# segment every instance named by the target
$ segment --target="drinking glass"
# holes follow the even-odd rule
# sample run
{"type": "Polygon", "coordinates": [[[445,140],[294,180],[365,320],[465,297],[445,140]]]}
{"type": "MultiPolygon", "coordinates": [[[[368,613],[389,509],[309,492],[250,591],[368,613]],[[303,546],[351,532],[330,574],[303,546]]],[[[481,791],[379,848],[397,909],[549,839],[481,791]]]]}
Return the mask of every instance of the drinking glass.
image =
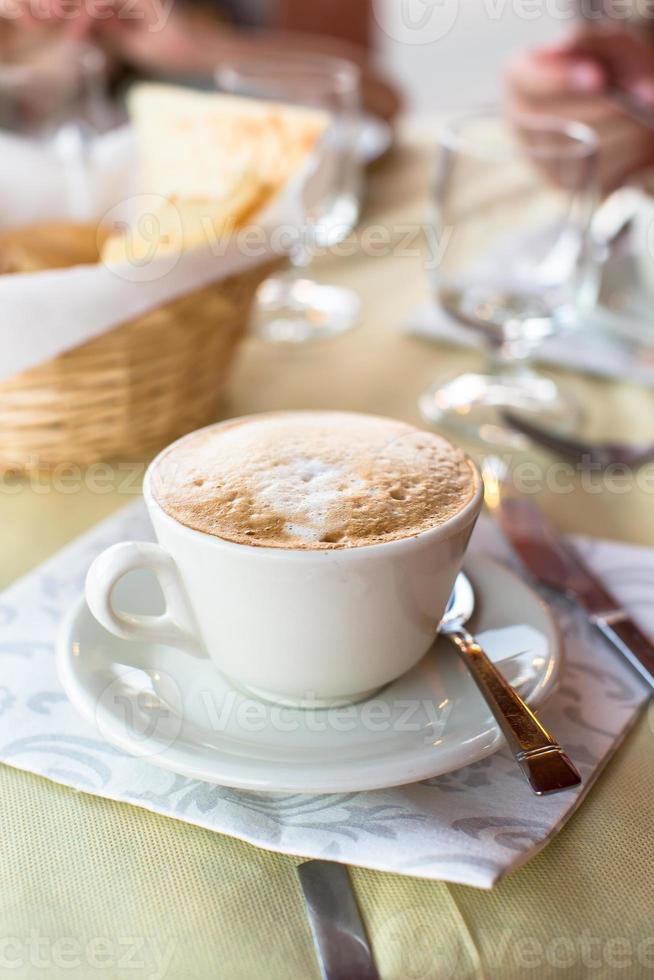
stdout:
{"type": "Polygon", "coordinates": [[[320,192],[304,203],[304,226],[290,251],[290,269],[265,281],[257,294],[256,329],[267,340],[296,343],[343,333],[356,325],[360,311],[360,301],[354,290],[318,283],[306,274],[315,248],[337,244],[347,237],[358,221],[362,170],[358,150],[360,107],[360,72],[354,64],[332,56],[262,55],[221,63],[214,76],[219,90],[234,94],[317,108],[329,113],[330,124],[320,146],[320,192]]]}
{"type": "Polygon", "coordinates": [[[597,140],[592,130],[581,124],[552,118],[507,116],[492,108],[469,112],[447,121],[442,131],[435,191],[437,239],[441,248],[441,260],[435,274],[435,293],[441,309],[478,335],[489,354],[489,366],[481,373],[468,373],[438,380],[419,400],[423,417],[436,424],[448,426],[486,442],[513,444],[515,438],[501,416],[504,409],[537,416],[558,426],[574,423],[579,410],[574,400],[551,379],[533,370],[528,361],[545,337],[574,327],[597,297],[598,276],[588,229],[597,197],[597,140]]]}
{"type": "Polygon", "coordinates": [[[54,39],[0,64],[0,128],[37,142],[43,146],[59,165],[65,181],[64,193],[69,214],[78,220],[88,219],[94,212],[93,185],[90,159],[93,136],[111,127],[117,120],[107,95],[107,60],[103,52],[91,44],[63,39],[54,39]]]}
{"type": "Polygon", "coordinates": [[[107,61],[102,51],[91,44],[63,39],[55,39],[0,62],[0,128],[33,138],[46,139],[53,138],[62,127],[74,122],[100,132],[111,124],[109,103],[106,94],[107,61]]]}

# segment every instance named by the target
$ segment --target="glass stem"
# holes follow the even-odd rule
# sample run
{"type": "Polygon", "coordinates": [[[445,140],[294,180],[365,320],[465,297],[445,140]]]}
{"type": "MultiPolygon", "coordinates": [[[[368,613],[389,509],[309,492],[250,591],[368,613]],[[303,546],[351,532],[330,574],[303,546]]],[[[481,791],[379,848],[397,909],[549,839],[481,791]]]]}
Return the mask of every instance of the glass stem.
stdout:
{"type": "Polygon", "coordinates": [[[489,350],[490,373],[494,375],[522,375],[530,373],[529,363],[533,350],[533,345],[526,337],[519,321],[508,321],[504,326],[501,337],[489,350]]]}
{"type": "Polygon", "coordinates": [[[295,277],[299,277],[300,273],[308,268],[312,260],[311,242],[313,241],[313,232],[308,222],[302,230],[297,242],[290,253],[291,274],[295,277]]]}

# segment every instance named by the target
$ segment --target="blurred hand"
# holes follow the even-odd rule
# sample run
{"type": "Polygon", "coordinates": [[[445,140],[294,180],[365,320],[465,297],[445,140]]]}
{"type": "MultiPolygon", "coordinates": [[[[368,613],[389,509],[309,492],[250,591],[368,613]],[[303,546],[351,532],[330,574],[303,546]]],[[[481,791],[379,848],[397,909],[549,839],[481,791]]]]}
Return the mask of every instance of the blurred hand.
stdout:
{"type": "Polygon", "coordinates": [[[0,59],[9,46],[15,51],[24,51],[31,46],[38,46],[54,36],[92,40],[112,58],[146,74],[210,78],[221,60],[261,53],[261,57],[321,53],[347,58],[355,62],[362,70],[363,102],[368,111],[391,120],[400,108],[400,100],[396,90],[371,68],[367,52],[357,45],[331,37],[287,31],[241,31],[208,12],[206,7],[180,4],[172,0],[76,0],[37,0],[0,0],[0,59]]]}
{"type": "Polygon", "coordinates": [[[330,37],[286,31],[242,31],[226,23],[222,24],[204,11],[174,4],[169,0],[130,0],[127,7],[131,16],[121,15],[120,0],[115,0],[115,16],[99,25],[95,39],[121,60],[137,70],[163,75],[211,76],[221,61],[260,54],[262,58],[298,54],[311,56],[320,53],[346,58],[356,63],[362,69],[363,101],[368,111],[387,119],[393,118],[401,107],[397,91],[372,69],[367,52],[357,45],[330,37]],[[135,10],[143,14],[140,18],[135,15],[135,10]]]}
{"type": "Polygon", "coordinates": [[[110,0],[112,15],[93,25],[93,40],[121,62],[141,72],[159,75],[211,75],[215,66],[214,51],[224,32],[231,33],[231,28],[212,15],[206,13],[206,8],[181,5],[173,0],[110,0]]]}
{"type": "Polygon", "coordinates": [[[67,0],[63,6],[60,0],[0,0],[0,57],[9,58],[13,55],[35,48],[53,38],[66,38],[75,39],[87,36],[92,29],[92,22],[96,13],[102,14],[102,10],[106,8],[107,0],[91,0],[88,4],[82,0],[67,0]]]}
{"type": "Polygon", "coordinates": [[[609,27],[580,30],[558,44],[518,53],[510,62],[507,72],[508,106],[511,113],[542,114],[585,123],[594,129],[599,139],[600,184],[607,191],[620,185],[632,174],[654,163],[654,131],[634,120],[611,97],[611,89],[619,89],[654,115],[654,49],[647,41],[624,29],[609,27]]]}
{"type": "MultiPolygon", "coordinates": [[[[172,73],[183,73],[194,60],[193,55],[202,44],[203,31],[198,17],[180,11],[174,0],[56,0],[0,0],[0,56],[8,57],[10,52],[23,53],[58,39],[91,40],[108,53],[115,53],[126,63],[137,66],[166,70],[172,73]]],[[[218,25],[212,17],[210,26],[215,34],[218,25]]],[[[202,49],[197,59],[202,63],[202,49]]]]}

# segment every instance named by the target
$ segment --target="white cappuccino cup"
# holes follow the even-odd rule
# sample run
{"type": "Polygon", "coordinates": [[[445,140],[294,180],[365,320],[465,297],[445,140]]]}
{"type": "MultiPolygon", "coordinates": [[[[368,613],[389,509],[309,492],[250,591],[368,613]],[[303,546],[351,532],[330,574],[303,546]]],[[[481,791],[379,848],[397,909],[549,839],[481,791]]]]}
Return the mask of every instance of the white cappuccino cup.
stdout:
{"type": "Polygon", "coordinates": [[[186,526],[164,511],[152,493],[153,462],[145,475],[144,496],[158,542],[122,542],[107,549],[92,564],[86,580],[86,599],[93,615],[108,631],[126,640],[173,646],[193,657],[211,658],[217,668],[237,687],[271,702],[300,707],[333,706],[362,700],[407,671],[421,659],[432,644],[482,504],[482,480],[472,463],[473,494],[463,508],[443,523],[412,536],[368,545],[320,550],[267,547],[237,543],[186,526]],[[121,577],[136,569],[149,569],[158,579],[166,602],[165,611],[159,616],[129,614],[117,608],[111,596],[121,577]]]}

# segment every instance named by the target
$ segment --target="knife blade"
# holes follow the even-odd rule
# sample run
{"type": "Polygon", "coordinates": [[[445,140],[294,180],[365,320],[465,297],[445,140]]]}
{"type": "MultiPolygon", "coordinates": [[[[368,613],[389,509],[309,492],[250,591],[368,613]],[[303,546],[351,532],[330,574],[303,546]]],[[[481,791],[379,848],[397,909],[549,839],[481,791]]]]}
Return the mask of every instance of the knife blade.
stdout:
{"type": "Polygon", "coordinates": [[[529,572],[540,582],[574,599],[586,612],[590,621],[620,653],[654,690],[654,644],[594,573],[590,571],[572,545],[564,540],[544,516],[533,501],[517,492],[508,482],[502,481],[489,496],[487,501],[507,538],[529,572]]]}

